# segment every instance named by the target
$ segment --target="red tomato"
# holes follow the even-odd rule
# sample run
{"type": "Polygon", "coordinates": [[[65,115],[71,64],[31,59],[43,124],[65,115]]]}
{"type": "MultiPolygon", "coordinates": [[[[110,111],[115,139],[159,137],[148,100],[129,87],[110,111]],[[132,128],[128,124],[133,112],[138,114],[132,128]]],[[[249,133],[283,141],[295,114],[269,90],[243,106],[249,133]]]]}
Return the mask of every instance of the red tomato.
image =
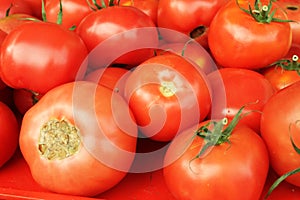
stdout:
{"type": "Polygon", "coordinates": [[[7,15],[7,14],[11,15],[10,14],[22,13],[31,15],[32,14],[32,10],[28,4],[23,0],[1,0],[0,9],[0,18],[6,17],[7,15]],[[9,12],[7,13],[7,12],[9,8],[9,12]]]}
{"type": "Polygon", "coordinates": [[[111,188],[121,181],[127,173],[134,158],[136,146],[137,127],[133,120],[132,115],[126,103],[122,97],[108,89],[95,83],[80,81],[61,85],[47,92],[32,108],[28,110],[24,116],[21,128],[19,141],[22,154],[29,166],[32,175],[35,181],[48,190],[59,193],[72,195],[91,196],[101,193],[111,188]]]}
{"type": "Polygon", "coordinates": [[[124,89],[126,80],[130,73],[130,71],[126,69],[118,67],[108,67],[106,68],[101,68],[91,72],[86,75],[85,80],[88,81],[95,82],[108,88],[114,91],[114,92],[118,92],[122,97],[124,94],[124,89]]]}
{"type": "Polygon", "coordinates": [[[119,3],[119,5],[124,6],[133,6],[141,10],[148,15],[149,15],[154,23],[155,24],[157,24],[157,13],[159,0],[133,0],[135,1],[129,0],[120,0],[119,3]]]}
{"type": "MultiPolygon", "coordinates": [[[[292,37],[292,33],[290,25],[288,22],[276,22],[272,21],[269,23],[264,21],[260,22],[256,21],[251,15],[245,12],[240,7],[248,10],[249,2],[254,10],[253,0],[245,1],[239,0],[241,1],[229,1],[226,5],[222,7],[211,22],[208,34],[208,41],[210,50],[218,65],[225,67],[230,67],[256,69],[266,67],[286,55],[291,45],[292,37]]],[[[288,18],[282,9],[277,9],[274,17],[285,20],[288,18]]],[[[265,5],[261,7],[268,8],[264,6],[268,4],[269,0],[264,0],[260,1],[255,1],[265,5]]],[[[271,11],[279,7],[273,2],[271,11]]],[[[264,13],[262,10],[260,13],[264,13]]],[[[269,18],[271,14],[268,14],[269,18]]]]}
{"type": "Polygon", "coordinates": [[[40,94],[34,94],[33,92],[23,89],[14,89],[13,92],[13,101],[15,106],[20,113],[20,114],[24,115],[34,104],[38,102],[38,100],[43,96],[40,94]]]}
{"type": "Polygon", "coordinates": [[[231,121],[241,107],[246,105],[246,107],[243,111],[243,114],[247,114],[238,123],[246,125],[253,129],[259,133],[260,125],[261,113],[256,111],[261,111],[266,103],[273,94],[274,92],[272,86],[264,76],[257,72],[250,70],[246,69],[234,68],[224,68],[213,72],[207,76],[211,86],[213,94],[212,98],[213,100],[212,108],[210,116],[214,119],[220,119],[226,117],[231,121]]]}
{"type": "Polygon", "coordinates": [[[53,23],[39,22],[31,22],[19,26],[9,33],[2,45],[1,54],[1,63],[0,70],[2,80],[9,86],[16,89],[21,88],[27,89],[41,94],[45,93],[55,86],[78,79],[82,79],[86,70],[87,66],[86,58],[88,53],[85,45],[77,34],[53,23]]]}
{"type": "MultiPolygon", "coordinates": [[[[194,39],[201,41],[200,44],[207,48],[207,35],[206,37],[207,30],[214,16],[217,12],[228,0],[201,0],[203,1],[195,0],[159,0],[158,8],[157,23],[158,27],[164,28],[171,29],[182,33],[189,36],[194,39]]],[[[182,39],[177,37],[179,36],[174,37],[167,34],[167,37],[163,31],[162,36],[167,40],[174,42],[178,42],[182,39]]]]}
{"type": "Polygon", "coordinates": [[[10,108],[5,104],[2,102],[0,102],[0,125],[1,129],[0,134],[0,139],[1,143],[0,148],[0,167],[1,167],[12,157],[18,146],[19,130],[19,125],[17,120],[14,114],[10,108]]]}
{"type": "Polygon", "coordinates": [[[12,14],[6,17],[1,18],[0,21],[0,30],[1,30],[7,33],[7,34],[20,25],[26,23],[30,23],[33,21],[31,20],[26,20],[26,18],[28,18],[37,19],[32,16],[28,14],[24,14],[22,13],[20,14],[12,14]]]}
{"type": "Polygon", "coordinates": [[[125,96],[143,134],[152,139],[159,141],[171,141],[179,131],[188,127],[204,119],[207,115],[210,109],[211,102],[210,95],[210,89],[204,74],[199,69],[184,58],[175,54],[159,55],[149,59],[140,65],[128,76],[125,87],[125,96]]]}
{"type": "Polygon", "coordinates": [[[8,34],[0,29],[0,45],[1,47],[2,43],[7,35],[8,34]]]}
{"type": "Polygon", "coordinates": [[[60,1],[61,1],[63,12],[62,17],[62,26],[66,27],[67,29],[73,27],[73,26],[77,27],[82,19],[89,13],[93,11],[87,1],[85,0],[48,0],[45,4],[45,12],[47,20],[47,21],[56,23],[58,18],[59,8],[60,10],[60,1]]]}
{"type": "Polygon", "coordinates": [[[111,6],[88,14],[81,22],[76,30],[78,34],[84,41],[88,49],[92,54],[90,57],[90,68],[105,67],[113,63],[124,64],[134,66],[151,57],[154,56],[153,46],[157,47],[158,41],[158,33],[155,27],[156,27],[151,18],[139,9],[131,6],[111,6]],[[141,46],[145,48],[141,49],[140,50],[141,46]]]}
{"type": "Polygon", "coordinates": [[[282,59],[278,61],[276,65],[263,69],[261,72],[268,80],[272,85],[276,92],[300,80],[300,62],[299,58],[300,54],[300,45],[296,46],[297,45],[292,45],[291,49],[290,49],[288,54],[282,59]]]}
{"type": "Polygon", "coordinates": [[[190,42],[186,43],[168,43],[160,45],[159,48],[161,50],[156,50],[159,51],[157,54],[163,54],[167,52],[172,52],[182,56],[192,62],[196,64],[205,74],[209,74],[210,72],[214,71],[218,68],[217,67],[214,62],[209,53],[201,46],[198,43],[194,42],[190,42]]]}
{"type": "Polygon", "coordinates": [[[210,137],[209,132],[200,132],[200,127],[204,126],[209,121],[205,121],[198,125],[185,130],[173,140],[166,153],[165,158],[164,176],[167,186],[176,199],[198,199],[213,200],[218,199],[227,200],[258,199],[263,189],[269,168],[268,152],[264,143],[260,136],[251,129],[245,126],[233,128],[232,133],[225,133],[223,128],[223,133],[212,130],[213,125],[208,125],[207,129],[213,132],[210,137]],[[215,142],[219,143],[203,151],[204,145],[213,141],[207,138],[216,138],[224,138],[215,142]]]}
{"type": "MultiPolygon", "coordinates": [[[[281,175],[297,168],[299,168],[300,164],[300,156],[295,150],[292,145],[291,138],[294,140],[295,144],[299,147],[300,142],[299,125],[298,126],[300,107],[299,103],[300,99],[300,82],[297,82],[281,90],[271,97],[264,107],[261,118],[261,134],[268,148],[270,156],[270,162],[272,167],[277,174],[281,175]]],[[[287,178],[286,181],[297,186],[300,186],[300,174],[298,173],[287,178]]]]}
{"type": "Polygon", "coordinates": [[[265,197],[273,183],[275,182],[277,178],[279,178],[272,168],[270,168],[266,182],[264,188],[263,192],[262,192],[260,200],[284,200],[282,199],[291,200],[298,200],[300,195],[300,188],[291,184],[290,184],[285,181],[281,182],[276,188],[277,189],[273,190],[271,194],[266,199],[265,197]]]}
{"type": "Polygon", "coordinates": [[[298,0],[280,0],[276,2],[278,3],[277,4],[283,8],[285,10],[288,17],[288,19],[295,21],[290,23],[292,31],[292,43],[295,44],[300,45],[300,5],[298,0]]]}

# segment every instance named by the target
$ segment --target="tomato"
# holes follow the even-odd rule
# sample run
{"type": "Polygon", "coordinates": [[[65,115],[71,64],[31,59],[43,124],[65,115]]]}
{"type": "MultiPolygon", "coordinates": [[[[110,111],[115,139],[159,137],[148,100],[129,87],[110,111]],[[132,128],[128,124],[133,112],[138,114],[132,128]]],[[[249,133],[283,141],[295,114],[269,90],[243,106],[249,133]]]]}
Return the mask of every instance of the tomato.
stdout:
{"type": "Polygon", "coordinates": [[[6,33],[8,33],[7,34],[20,25],[26,23],[30,23],[33,21],[31,20],[26,20],[26,18],[29,18],[38,20],[38,19],[28,14],[24,14],[22,13],[20,14],[12,14],[6,17],[1,18],[0,21],[0,29],[6,33]]]}
{"type": "Polygon", "coordinates": [[[157,13],[159,0],[133,0],[135,1],[129,0],[120,0],[119,3],[119,5],[124,6],[133,6],[141,10],[148,15],[149,15],[154,23],[155,24],[157,24],[157,13]]]}
{"type": "Polygon", "coordinates": [[[48,190],[59,193],[72,195],[91,196],[101,193],[111,188],[121,181],[127,173],[134,158],[136,146],[137,127],[135,123],[132,114],[123,98],[109,89],[94,83],[82,81],[63,84],[49,91],[32,107],[27,111],[23,118],[23,122],[21,128],[19,141],[22,154],[30,168],[31,173],[35,181],[48,190]]]}
{"type": "Polygon", "coordinates": [[[300,63],[299,59],[300,53],[300,45],[296,46],[297,45],[292,45],[292,46],[288,53],[284,58],[279,60],[276,64],[267,68],[264,68],[261,72],[268,80],[272,85],[276,92],[300,80],[300,63]]]}
{"type": "MultiPolygon", "coordinates": [[[[256,21],[252,16],[241,9],[249,9],[248,7],[249,1],[254,10],[253,0],[245,1],[239,1],[230,1],[220,9],[211,22],[208,34],[208,42],[210,50],[217,64],[224,67],[231,67],[253,69],[257,69],[266,67],[286,55],[291,45],[292,37],[292,33],[290,25],[288,22],[278,22],[272,21],[268,24],[267,20],[273,17],[278,18],[283,20],[287,20],[287,17],[283,10],[277,9],[274,16],[267,12],[266,15],[269,18],[262,17],[263,19],[256,21]]],[[[269,9],[272,11],[279,7],[274,3],[272,3],[269,9]]],[[[268,5],[269,0],[261,0],[259,5],[268,5]]],[[[265,15],[263,10],[258,14],[253,16],[265,15]]],[[[260,7],[268,8],[268,6],[262,6],[260,7]]],[[[254,2],[258,4],[258,0],[254,2]]]]}
{"type": "MultiPolygon", "coordinates": [[[[159,0],[158,8],[157,21],[157,25],[162,28],[171,29],[182,33],[189,36],[194,39],[199,41],[204,47],[207,47],[207,31],[214,16],[217,12],[228,0],[201,0],[203,1],[195,0],[159,0]]],[[[168,40],[174,42],[180,42],[181,38],[171,36],[167,35],[167,37],[163,31],[162,36],[168,40]]]]}
{"type": "Polygon", "coordinates": [[[1,143],[0,148],[0,167],[1,167],[12,157],[18,146],[19,130],[19,125],[17,120],[13,112],[7,105],[2,102],[0,102],[0,125],[1,129],[0,134],[0,139],[1,143]]]}
{"type": "Polygon", "coordinates": [[[220,123],[207,125],[213,121],[205,121],[197,125],[185,130],[174,139],[169,147],[165,156],[164,178],[167,186],[176,199],[198,199],[213,200],[218,199],[229,200],[252,199],[258,199],[263,189],[269,168],[268,152],[264,143],[260,136],[254,131],[246,126],[242,126],[236,127],[225,133],[225,128],[219,127],[220,123]],[[224,132],[219,133],[217,126],[224,132]],[[213,141],[217,135],[218,141],[213,141]]]}
{"type": "Polygon", "coordinates": [[[40,94],[35,94],[34,92],[23,89],[14,89],[13,92],[13,101],[15,106],[20,113],[20,114],[24,115],[27,111],[28,110],[43,96],[40,94]]]}
{"type": "Polygon", "coordinates": [[[19,26],[8,34],[2,45],[1,54],[1,63],[0,70],[2,80],[9,86],[17,89],[24,88],[41,94],[45,93],[54,87],[64,83],[72,81],[76,79],[82,79],[87,68],[86,58],[88,54],[86,46],[77,34],[53,23],[41,22],[31,22],[19,26]]]}
{"type": "MultiPolygon", "coordinates": [[[[262,111],[261,122],[261,135],[267,145],[270,156],[270,162],[272,167],[277,174],[281,176],[282,174],[300,167],[300,157],[293,147],[291,140],[291,137],[297,146],[300,144],[299,129],[298,124],[300,107],[298,102],[300,101],[300,82],[296,82],[273,95],[265,105],[262,111]]],[[[300,174],[298,173],[287,178],[286,181],[297,186],[300,186],[300,174]]]]}
{"type": "Polygon", "coordinates": [[[76,31],[81,38],[82,38],[91,54],[89,61],[90,68],[105,67],[113,63],[129,65],[134,67],[150,57],[154,56],[154,51],[152,46],[157,46],[158,42],[158,33],[153,22],[149,16],[137,8],[130,6],[111,6],[91,13],[86,16],[77,27],[76,31]],[[142,45],[143,49],[139,49],[142,45]]]}
{"type": "Polygon", "coordinates": [[[260,200],[281,200],[285,199],[292,200],[298,200],[300,195],[300,188],[291,184],[290,184],[285,181],[281,183],[277,186],[275,190],[273,190],[271,194],[267,197],[269,198],[265,198],[270,188],[274,182],[278,177],[278,176],[274,171],[272,168],[270,168],[266,182],[264,188],[263,192],[262,192],[260,200]]]}
{"type": "Polygon", "coordinates": [[[0,6],[0,18],[6,17],[6,16],[11,14],[22,13],[31,15],[32,14],[32,10],[28,4],[23,0],[2,0],[0,6]],[[8,11],[9,9],[9,13],[8,11]]]}
{"type": "Polygon", "coordinates": [[[49,0],[45,3],[45,12],[47,20],[47,21],[56,23],[58,18],[59,8],[60,10],[60,1],[61,1],[62,7],[62,26],[67,27],[65,28],[70,28],[74,26],[77,27],[82,19],[89,13],[93,11],[89,5],[86,0],[49,0]]]}
{"type": "Polygon", "coordinates": [[[290,22],[290,24],[292,31],[292,43],[295,44],[300,45],[300,8],[299,1],[291,0],[280,0],[276,3],[285,10],[288,17],[288,19],[292,20],[295,22],[290,22]]]}
{"type": "Polygon", "coordinates": [[[213,106],[210,114],[211,118],[216,119],[220,119],[226,117],[231,120],[235,116],[238,111],[240,107],[247,105],[243,112],[246,116],[241,119],[239,123],[246,125],[253,129],[259,133],[260,127],[261,111],[266,103],[269,99],[274,93],[272,86],[264,76],[257,72],[252,70],[247,69],[235,68],[223,68],[209,74],[207,77],[210,83],[213,93],[212,97],[213,101],[213,106]],[[225,100],[221,99],[225,97],[225,100]]]}
{"type": "Polygon", "coordinates": [[[211,104],[210,93],[210,89],[204,74],[195,66],[184,58],[176,54],[165,54],[152,57],[141,64],[127,77],[124,96],[127,100],[142,133],[153,140],[162,141],[169,141],[174,138],[179,131],[188,127],[204,119],[207,115],[210,109],[211,104]]]}
{"type": "Polygon", "coordinates": [[[209,53],[201,46],[196,42],[194,41],[195,42],[181,43],[168,43],[160,45],[159,48],[161,50],[156,50],[159,51],[157,54],[163,54],[167,52],[177,53],[175,54],[181,55],[190,61],[194,63],[199,66],[200,69],[206,74],[208,74],[213,71],[217,69],[217,67],[214,62],[209,53]]]}
{"type": "Polygon", "coordinates": [[[0,29],[0,45],[2,45],[2,43],[7,35],[8,34],[0,29]]]}
{"type": "Polygon", "coordinates": [[[118,92],[122,97],[124,94],[124,90],[126,79],[129,75],[130,71],[124,68],[116,67],[109,67],[105,68],[101,68],[96,70],[89,73],[85,76],[84,80],[88,81],[95,82],[108,88],[114,91],[114,92],[118,92]]]}

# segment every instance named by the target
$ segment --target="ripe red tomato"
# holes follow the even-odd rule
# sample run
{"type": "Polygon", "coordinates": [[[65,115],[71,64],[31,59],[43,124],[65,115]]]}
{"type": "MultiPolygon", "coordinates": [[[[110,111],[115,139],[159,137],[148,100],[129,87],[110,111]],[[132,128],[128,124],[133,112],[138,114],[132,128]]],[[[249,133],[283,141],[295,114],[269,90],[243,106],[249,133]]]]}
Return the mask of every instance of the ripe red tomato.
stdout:
{"type": "MultiPolygon", "coordinates": [[[[300,142],[299,126],[298,122],[300,118],[299,117],[300,107],[299,103],[300,99],[300,82],[296,82],[273,95],[265,105],[262,111],[261,122],[261,135],[267,145],[270,157],[270,162],[272,167],[277,174],[281,175],[289,171],[299,168],[300,164],[300,156],[295,150],[291,141],[291,137],[297,146],[299,146],[300,142]]],[[[297,186],[300,186],[300,174],[298,173],[287,178],[286,181],[297,186]]]]}
{"type": "Polygon", "coordinates": [[[0,21],[0,29],[8,34],[10,32],[17,27],[22,24],[26,23],[30,23],[33,21],[31,20],[26,20],[26,18],[38,19],[28,14],[19,13],[21,14],[19,14],[12,14],[6,17],[1,18],[0,21]]]}
{"type": "Polygon", "coordinates": [[[87,68],[86,58],[88,54],[85,44],[77,34],[53,23],[41,22],[31,22],[19,26],[9,33],[2,44],[1,55],[0,53],[1,59],[0,71],[2,80],[9,86],[16,89],[21,88],[27,89],[41,94],[45,93],[54,87],[64,83],[72,81],[76,79],[82,79],[87,68]]]}
{"type": "Polygon", "coordinates": [[[0,18],[6,17],[7,15],[7,14],[11,15],[10,14],[22,13],[31,15],[32,14],[32,10],[30,6],[25,2],[27,1],[21,0],[1,0],[0,9],[0,18]],[[9,12],[7,13],[7,12],[9,8],[9,12]]]}
{"type": "Polygon", "coordinates": [[[124,95],[124,91],[125,83],[127,78],[131,72],[131,71],[128,70],[124,68],[116,67],[108,67],[106,68],[101,68],[96,70],[89,73],[85,76],[84,80],[94,82],[104,86],[114,91],[114,92],[118,92],[122,97],[124,95]]]}
{"type": "MultiPolygon", "coordinates": [[[[164,28],[171,29],[182,33],[189,36],[194,39],[201,41],[200,44],[207,48],[207,38],[206,36],[207,30],[214,16],[217,12],[228,0],[201,0],[203,1],[195,0],[159,0],[158,6],[157,23],[158,27],[164,28]]],[[[165,36],[163,31],[162,36],[167,40],[174,42],[180,42],[180,38],[176,37],[172,37],[169,35],[165,36]]]]}
{"type": "Polygon", "coordinates": [[[119,3],[119,5],[124,6],[133,6],[141,10],[148,15],[149,15],[154,23],[155,24],[157,24],[157,13],[159,0],[133,0],[135,1],[129,0],[120,0],[119,3]]]}
{"type": "Polygon", "coordinates": [[[211,102],[210,89],[203,72],[183,57],[176,54],[165,54],[152,57],[141,64],[128,76],[125,87],[125,96],[143,134],[152,139],[159,141],[169,141],[175,137],[178,132],[204,119],[207,115],[210,109],[211,102]]]}
{"type": "MultiPolygon", "coordinates": [[[[288,22],[258,22],[249,14],[245,12],[240,8],[248,9],[249,3],[254,10],[254,0],[250,0],[248,1],[230,1],[220,9],[211,22],[208,34],[208,41],[210,50],[218,65],[225,67],[230,67],[256,69],[266,67],[286,55],[291,45],[292,37],[292,33],[290,25],[288,22]]],[[[285,20],[288,18],[282,9],[277,9],[275,14],[273,17],[285,20]]],[[[261,3],[263,8],[267,8],[269,0],[255,1],[261,3]]],[[[272,1],[272,6],[271,11],[279,7],[272,1]]],[[[264,11],[260,11],[261,15],[264,15],[264,11]]],[[[270,19],[271,14],[267,14],[269,17],[270,19]]]]}
{"type": "Polygon", "coordinates": [[[64,194],[87,196],[93,196],[111,188],[121,181],[127,173],[133,161],[136,147],[137,127],[128,106],[123,98],[109,89],[94,83],[83,81],[78,81],[61,85],[47,92],[33,107],[28,110],[24,116],[21,128],[19,141],[22,154],[29,166],[32,175],[35,181],[43,187],[51,191],[64,194]]]}
{"type": "Polygon", "coordinates": [[[212,97],[213,100],[211,113],[210,116],[214,119],[220,119],[226,117],[231,121],[241,107],[246,105],[246,107],[243,111],[243,114],[248,114],[242,118],[239,123],[246,125],[253,129],[259,133],[260,125],[261,113],[255,111],[261,111],[265,104],[274,93],[272,86],[265,77],[261,74],[255,71],[246,69],[234,68],[223,68],[213,72],[207,76],[211,86],[213,94],[212,97]]]}
{"type": "MultiPolygon", "coordinates": [[[[222,199],[230,200],[253,199],[258,199],[263,189],[269,168],[268,152],[264,143],[260,136],[250,128],[243,126],[233,128],[232,133],[229,133],[228,139],[224,131],[221,137],[224,141],[220,140],[221,143],[210,147],[201,153],[205,144],[212,142],[208,138],[210,138],[210,134],[198,131],[203,126],[210,121],[206,121],[185,130],[173,140],[166,153],[165,158],[165,166],[163,170],[165,180],[167,186],[176,199],[202,199],[209,200],[222,199]],[[206,138],[202,138],[203,134],[207,134],[206,138]]],[[[220,132],[215,132],[215,135],[211,134],[212,140],[220,132]]],[[[205,127],[212,131],[212,124],[205,127]]]]}
{"type": "Polygon", "coordinates": [[[7,105],[0,101],[0,125],[1,129],[0,134],[0,139],[1,143],[0,148],[0,167],[1,167],[12,157],[18,146],[19,132],[19,125],[17,120],[13,112],[7,105]]]}
{"type": "Polygon", "coordinates": [[[279,60],[275,66],[267,67],[269,68],[264,68],[261,72],[272,85],[276,92],[300,80],[300,62],[299,58],[300,54],[300,45],[295,45],[294,43],[288,53],[284,58],[279,60]]]}
{"type": "Polygon", "coordinates": [[[77,27],[82,19],[89,13],[93,11],[87,1],[85,0],[48,0],[45,4],[45,12],[47,20],[47,21],[56,23],[58,18],[58,15],[60,7],[60,1],[61,1],[63,12],[62,17],[62,21],[61,25],[68,29],[74,26],[77,27]]]}
{"type": "Polygon", "coordinates": [[[300,45],[300,5],[298,0],[278,0],[277,3],[280,6],[285,10],[287,15],[288,19],[292,20],[295,22],[290,22],[290,24],[292,32],[292,43],[295,44],[300,45]]]}
{"type": "Polygon", "coordinates": [[[89,60],[90,61],[89,65],[91,68],[106,67],[113,63],[135,66],[154,55],[153,46],[158,46],[158,33],[152,20],[149,16],[137,8],[130,6],[111,6],[91,13],[86,16],[77,27],[76,31],[85,43],[88,49],[92,54],[89,60]],[[141,46],[145,48],[140,49],[141,46]]]}
{"type": "Polygon", "coordinates": [[[13,102],[16,108],[20,113],[20,114],[24,115],[34,104],[38,102],[38,100],[43,96],[40,94],[36,94],[31,91],[30,91],[23,89],[14,89],[13,92],[13,102]]]}

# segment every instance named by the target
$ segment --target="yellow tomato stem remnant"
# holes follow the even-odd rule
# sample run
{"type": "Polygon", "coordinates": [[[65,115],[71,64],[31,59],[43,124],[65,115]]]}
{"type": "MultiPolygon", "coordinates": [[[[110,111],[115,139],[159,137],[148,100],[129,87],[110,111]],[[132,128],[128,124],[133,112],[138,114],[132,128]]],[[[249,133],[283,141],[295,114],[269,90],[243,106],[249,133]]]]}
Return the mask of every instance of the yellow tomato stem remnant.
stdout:
{"type": "Polygon", "coordinates": [[[44,157],[49,160],[60,160],[71,156],[78,152],[80,146],[81,140],[79,134],[79,129],[65,119],[59,120],[55,118],[48,121],[41,127],[39,140],[38,143],[38,150],[40,154],[44,157]]]}
{"type": "Polygon", "coordinates": [[[170,97],[174,95],[177,91],[175,84],[173,82],[169,82],[163,81],[165,82],[162,82],[160,87],[159,89],[163,96],[168,97],[170,97]]]}

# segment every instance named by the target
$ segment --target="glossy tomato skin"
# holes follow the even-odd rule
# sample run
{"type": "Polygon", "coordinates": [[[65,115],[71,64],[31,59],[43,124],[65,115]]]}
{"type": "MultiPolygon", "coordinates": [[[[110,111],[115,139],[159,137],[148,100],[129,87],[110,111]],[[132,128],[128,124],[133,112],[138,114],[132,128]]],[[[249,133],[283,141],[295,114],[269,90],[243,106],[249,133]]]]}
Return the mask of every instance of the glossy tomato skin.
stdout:
{"type": "MultiPolygon", "coordinates": [[[[193,36],[193,31],[200,27],[208,28],[214,16],[217,12],[228,0],[206,0],[202,1],[194,0],[160,0],[158,5],[157,24],[160,27],[174,30],[180,32],[193,38],[197,40],[197,36],[193,36]]],[[[165,39],[175,42],[180,38],[174,38],[168,35],[165,39]]]]}
{"type": "Polygon", "coordinates": [[[266,103],[274,93],[273,87],[267,79],[261,74],[255,71],[246,69],[234,68],[223,68],[218,70],[211,73],[207,76],[211,86],[213,94],[213,103],[212,110],[210,114],[213,119],[221,119],[226,116],[229,120],[233,119],[233,118],[241,107],[245,106],[243,113],[247,115],[242,118],[239,122],[239,124],[243,124],[250,127],[259,133],[260,127],[261,111],[266,103]]]}
{"type": "Polygon", "coordinates": [[[276,3],[285,10],[287,15],[288,19],[292,20],[295,22],[290,22],[290,24],[292,32],[292,43],[298,45],[300,45],[300,23],[299,25],[300,17],[300,8],[299,1],[289,0],[280,0],[276,3]]]}
{"type": "MultiPolygon", "coordinates": [[[[299,146],[300,141],[298,124],[300,107],[298,103],[300,99],[300,83],[297,82],[281,90],[271,97],[265,105],[262,113],[261,122],[261,134],[268,148],[270,156],[270,162],[272,167],[277,174],[280,175],[300,167],[300,156],[296,152],[293,147],[290,136],[292,137],[295,143],[295,144],[299,146]]],[[[298,173],[287,178],[286,181],[297,186],[300,186],[300,174],[298,173]]]]}
{"type": "Polygon", "coordinates": [[[125,87],[125,97],[128,102],[131,109],[143,134],[152,139],[158,141],[169,141],[174,138],[179,131],[203,120],[207,115],[211,107],[210,87],[203,72],[198,68],[181,56],[174,54],[165,54],[152,57],[141,64],[128,76],[125,87]]]}
{"type": "Polygon", "coordinates": [[[265,144],[258,134],[248,127],[244,126],[234,129],[231,136],[229,137],[230,143],[223,143],[220,145],[212,147],[212,149],[199,158],[195,158],[203,146],[203,138],[197,136],[192,140],[198,127],[203,125],[208,122],[206,121],[198,125],[185,130],[173,140],[166,153],[165,158],[164,176],[167,186],[176,199],[204,199],[209,200],[222,199],[227,200],[254,199],[258,199],[263,189],[267,175],[269,166],[268,153],[265,144]]]}
{"type": "Polygon", "coordinates": [[[31,7],[25,2],[27,1],[21,0],[2,0],[0,6],[0,18],[8,16],[6,15],[9,8],[10,8],[9,15],[11,14],[22,13],[31,15],[33,13],[31,7]]]}
{"type": "Polygon", "coordinates": [[[12,157],[18,146],[19,130],[19,125],[17,120],[16,117],[13,112],[7,105],[2,102],[0,102],[0,124],[1,128],[0,135],[0,139],[1,143],[0,148],[0,167],[1,167],[12,157]]]}
{"type": "Polygon", "coordinates": [[[30,22],[17,27],[6,37],[2,45],[1,52],[1,65],[0,70],[2,80],[9,86],[16,89],[21,88],[28,89],[38,93],[44,94],[55,86],[78,79],[78,80],[82,79],[87,68],[86,58],[88,53],[85,45],[81,39],[77,34],[66,29],[56,24],[45,22],[30,22]],[[44,36],[49,35],[49,37],[44,36]]]}
{"type": "MultiPolygon", "coordinates": [[[[63,0],[61,1],[63,9],[62,22],[62,26],[63,26],[68,29],[74,26],[77,27],[82,19],[89,13],[93,11],[89,5],[86,0],[63,0]]],[[[47,19],[47,21],[55,23],[57,22],[57,16],[59,12],[60,2],[59,0],[47,0],[45,4],[45,12],[47,19]]]]}
{"type": "MultiPolygon", "coordinates": [[[[266,67],[286,55],[291,45],[292,39],[292,31],[289,23],[284,23],[272,22],[268,24],[260,23],[253,19],[253,17],[240,9],[236,3],[236,1],[231,1],[222,7],[211,22],[208,34],[208,40],[209,48],[218,65],[225,67],[229,67],[253,69],[257,69],[266,67]]],[[[281,9],[277,9],[275,17],[282,19],[287,19],[286,14],[281,9]]],[[[248,1],[239,1],[241,7],[248,9],[248,1]]],[[[277,8],[277,4],[273,3],[273,9],[277,8]]],[[[266,0],[261,2],[266,4],[266,0]]],[[[252,0],[250,2],[252,6],[253,2],[252,0]]]]}
{"type": "MultiPolygon", "coordinates": [[[[38,103],[28,110],[24,116],[19,138],[20,148],[23,156],[30,168],[31,173],[35,181],[43,187],[51,191],[64,194],[87,196],[93,196],[101,193],[111,188],[121,181],[127,173],[134,158],[135,153],[137,129],[126,103],[119,95],[104,87],[94,83],[83,81],[78,82],[73,82],[61,85],[51,90],[44,95],[38,103]],[[41,129],[52,119],[64,120],[73,125],[79,130],[80,140],[79,149],[75,153],[68,156],[50,160],[42,154],[40,136],[41,129]]],[[[56,137],[59,140],[64,138],[56,137]]]]}
{"type": "Polygon", "coordinates": [[[89,65],[91,68],[106,67],[114,63],[129,65],[134,67],[154,55],[153,47],[158,46],[158,33],[155,28],[156,26],[150,17],[142,11],[132,6],[112,6],[90,13],[81,21],[76,30],[77,34],[83,39],[89,51],[93,53],[91,56],[89,65]],[[143,39],[147,37],[147,40],[143,39]],[[125,52],[119,52],[123,50],[125,52]]]}

